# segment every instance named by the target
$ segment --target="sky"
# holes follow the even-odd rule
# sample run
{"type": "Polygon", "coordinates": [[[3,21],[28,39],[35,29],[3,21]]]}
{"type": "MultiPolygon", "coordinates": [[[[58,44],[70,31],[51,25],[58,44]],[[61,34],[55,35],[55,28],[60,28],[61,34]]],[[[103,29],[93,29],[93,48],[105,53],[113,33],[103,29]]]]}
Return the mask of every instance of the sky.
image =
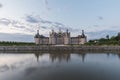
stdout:
{"type": "Polygon", "coordinates": [[[107,36],[105,35],[116,36],[120,29],[120,0],[0,0],[0,41],[10,41],[29,42],[33,42],[34,40],[34,36],[38,28],[40,30],[40,34],[47,36],[49,36],[49,31],[50,33],[51,29],[55,29],[57,32],[60,28],[61,29],[65,32],[67,28],[71,32],[71,36],[76,36],[81,34],[81,30],[84,30],[86,35],[87,35],[88,40],[92,39],[101,38],[103,37],[104,38],[107,36]]]}

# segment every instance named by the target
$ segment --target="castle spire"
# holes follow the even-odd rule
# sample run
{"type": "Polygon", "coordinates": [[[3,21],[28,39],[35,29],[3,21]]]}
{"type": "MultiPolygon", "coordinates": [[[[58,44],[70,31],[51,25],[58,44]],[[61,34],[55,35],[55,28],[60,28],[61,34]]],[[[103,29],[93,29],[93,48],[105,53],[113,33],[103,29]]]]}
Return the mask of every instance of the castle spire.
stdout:
{"type": "Polygon", "coordinates": [[[59,33],[61,33],[61,28],[59,28],[59,33]]]}
{"type": "Polygon", "coordinates": [[[39,30],[37,30],[37,34],[39,34],[39,30]]]}
{"type": "Polygon", "coordinates": [[[68,29],[66,31],[68,34],[68,29]]]}
{"type": "Polygon", "coordinates": [[[84,38],[85,37],[84,30],[82,30],[82,37],[84,38]]]}
{"type": "Polygon", "coordinates": [[[84,34],[84,30],[82,30],[82,36],[84,34]]]}
{"type": "Polygon", "coordinates": [[[54,29],[52,29],[52,33],[54,33],[54,29]]]}

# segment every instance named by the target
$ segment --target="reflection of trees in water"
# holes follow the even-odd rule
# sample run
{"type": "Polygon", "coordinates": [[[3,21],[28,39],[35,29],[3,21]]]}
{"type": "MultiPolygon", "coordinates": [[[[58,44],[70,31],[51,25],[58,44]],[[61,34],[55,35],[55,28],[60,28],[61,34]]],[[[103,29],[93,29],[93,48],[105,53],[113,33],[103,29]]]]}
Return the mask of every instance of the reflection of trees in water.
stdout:
{"type": "Polygon", "coordinates": [[[119,59],[120,59],[120,53],[117,54],[119,59]]]}
{"type": "Polygon", "coordinates": [[[115,55],[117,55],[120,60],[120,53],[116,52],[117,53],[107,53],[108,57],[111,55],[117,56],[115,55]]]}
{"type": "Polygon", "coordinates": [[[110,52],[106,53],[108,57],[111,55],[112,55],[116,56],[117,55],[120,60],[120,53],[116,52],[117,53],[112,52],[114,53],[108,53],[110,52]]]}

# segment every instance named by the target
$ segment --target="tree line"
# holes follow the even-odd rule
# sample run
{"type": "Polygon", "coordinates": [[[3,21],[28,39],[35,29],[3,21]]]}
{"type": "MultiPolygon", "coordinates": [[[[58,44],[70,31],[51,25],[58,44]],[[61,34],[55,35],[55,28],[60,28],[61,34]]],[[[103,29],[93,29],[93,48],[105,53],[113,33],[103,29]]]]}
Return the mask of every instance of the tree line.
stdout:
{"type": "Polygon", "coordinates": [[[35,43],[29,42],[16,42],[12,41],[14,42],[10,41],[0,41],[0,46],[26,46],[24,45],[28,46],[31,45],[35,45],[35,43]]]}
{"type": "Polygon", "coordinates": [[[110,36],[108,35],[106,35],[106,38],[94,39],[95,40],[90,40],[84,45],[120,45],[120,34],[119,32],[117,36],[108,37],[110,36]]]}

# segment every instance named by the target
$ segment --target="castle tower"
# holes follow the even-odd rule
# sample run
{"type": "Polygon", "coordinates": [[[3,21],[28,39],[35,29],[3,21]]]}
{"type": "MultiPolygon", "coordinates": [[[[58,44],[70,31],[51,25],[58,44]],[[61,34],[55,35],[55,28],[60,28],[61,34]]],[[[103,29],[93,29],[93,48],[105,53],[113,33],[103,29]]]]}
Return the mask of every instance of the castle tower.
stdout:
{"type": "Polygon", "coordinates": [[[61,28],[59,28],[59,33],[62,33],[61,28]]]}
{"type": "Polygon", "coordinates": [[[84,30],[82,30],[82,34],[79,40],[79,44],[85,44],[87,41],[87,37],[85,35],[84,30]]]}
{"type": "Polygon", "coordinates": [[[54,29],[52,29],[52,33],[54,33],[54,29]]]}
{"type": "Polygon", "coordinates": [[[38,45],[40,42],[40,38],[39,40],[40,35],[39,34],[39,30],[37,30],[37,33],[34,37],[35,44],[38,45]]]}
{"type": "Polygon", "coordinates": [[[68,28],[65,33],[64,40],[64,44],[70,44],[70,34],[68,30],[68,28]]]}
{"type": "Polygon", "coordinates": [[[39,34],[39,30],[37,30],[37,34],[39,34]]]}
{"type": "Polygon", "coordinates": [[[67,34],[69,30],[67,28],[66,32],[67,34]]]}
{"type": "Polygon", "coordinates": [[[49,44],[56,44],[55,33],[53,29],[52,28],[52,33],[49,34],[49,44]]]}
{"type": "Polygon", "coordinates": [[[84,38],[85,37],[84,30],[82,30],[82,37],[84,38]]]}

